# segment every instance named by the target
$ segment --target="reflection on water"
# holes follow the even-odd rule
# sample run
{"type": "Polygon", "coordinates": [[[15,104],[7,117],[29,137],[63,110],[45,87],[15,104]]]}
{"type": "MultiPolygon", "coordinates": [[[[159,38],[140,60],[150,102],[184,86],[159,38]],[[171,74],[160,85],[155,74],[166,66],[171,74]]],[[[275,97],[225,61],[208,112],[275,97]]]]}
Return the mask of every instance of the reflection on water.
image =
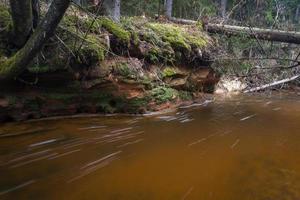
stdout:
{"type": "Polygon", "coordinates": [[[127,117],[117,116],[40,121],[24,123],[5,124],[0,126],[0,199],[135,199],[139,200],[148,199],[189,199],[272,200],[276,199],[285,200],[300,200],[300,97],[293,95],[277,95],[272,97],[256,96],[239,96],[232,98],[217,98],[212,102],[208,101],[203,104],[196,104],[166,114],[143,117],[127,117]]]}

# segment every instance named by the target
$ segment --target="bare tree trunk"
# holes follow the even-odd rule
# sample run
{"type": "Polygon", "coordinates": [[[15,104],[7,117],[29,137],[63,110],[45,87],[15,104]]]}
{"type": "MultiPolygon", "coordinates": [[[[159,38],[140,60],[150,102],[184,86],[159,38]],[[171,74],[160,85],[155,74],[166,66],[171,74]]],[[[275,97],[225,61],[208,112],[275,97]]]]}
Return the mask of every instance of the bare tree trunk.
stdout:
{"type": "Polygon", "coordinates": [[[0,65],[0,80],[12,79],[16,77],[26,70],[26,66],[32,61],[41,50],[46,41],[53,35],[55,30],[67,9],[70,3],[70,0],[53,0],[49,9],[44,18],[38,26],[36,30],[33,34],[29,39],[23,48],[21,49],[13,56],[0,65]]]}
{"type": "Polygon", "coordinates": [[[165,0],[165,16],[169,18],[173,17],[172,16],[173,4],[173,0],[165,0]]]}
{"type": "Polygon", "coordinates": [[[227,4],[227,0],[221,0],[221,14],[222,18],[225,18],[226,16],[227,4]]]}
{"type": "Polygon", "coordinates": [[[121,0],[104,0],[104,1],[103,5],[105,10],[105,14],[111,17],[114,21],[119,22],[120,20],[120,15],[121,17],[120,10],[120,6],[121,0]]]}
{"type": "Polygon", "coordinates": [[[33,27],[32,4],[31,0],[10,0],[11,12],[13,23],[13,42],[16,46],[20,48],[21,47],[25,44],[32,32],[33,27]]]}

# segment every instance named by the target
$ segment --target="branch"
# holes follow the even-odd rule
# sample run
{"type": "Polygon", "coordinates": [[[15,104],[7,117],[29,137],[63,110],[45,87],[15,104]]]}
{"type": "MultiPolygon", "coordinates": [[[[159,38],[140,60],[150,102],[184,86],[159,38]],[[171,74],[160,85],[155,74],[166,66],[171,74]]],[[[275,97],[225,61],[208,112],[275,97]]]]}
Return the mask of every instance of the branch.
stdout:
{"type": "Polygon", "coordinates": [[[255,92],[269,88],[275,86],[286,83],[293,81],[299,78],[300,76],[300,75],[295,75],[297,76],[294,76],[290,78],[285,79],[278,81],[268,84],[258,87],[243,91],[244,93],[248,93],[255,92]]]}

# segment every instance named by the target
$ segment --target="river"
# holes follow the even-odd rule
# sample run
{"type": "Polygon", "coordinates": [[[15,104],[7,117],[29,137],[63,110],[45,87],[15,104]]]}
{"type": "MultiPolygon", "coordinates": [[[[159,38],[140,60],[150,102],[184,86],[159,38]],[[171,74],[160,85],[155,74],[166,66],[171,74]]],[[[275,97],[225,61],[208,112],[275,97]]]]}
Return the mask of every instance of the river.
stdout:
{"type": "Polygon", "coordinates": [[[177,199],[254,200],[300,200],[300,96],[295,94],[277,94],[271,95],[240,95],[228,97],[217,97],[202,104],[196,104],[165,113],[145,116],[104,116],[49,120],[4,124],[0,125],[0,199],[113,199],[118,200],[177,199]]]}

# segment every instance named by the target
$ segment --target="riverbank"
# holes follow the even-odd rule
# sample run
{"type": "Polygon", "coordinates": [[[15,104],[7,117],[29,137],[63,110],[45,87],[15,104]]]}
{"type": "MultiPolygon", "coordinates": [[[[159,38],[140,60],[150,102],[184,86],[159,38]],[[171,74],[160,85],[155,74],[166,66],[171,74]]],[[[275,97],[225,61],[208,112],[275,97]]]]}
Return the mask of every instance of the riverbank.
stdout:
{"type": "MultiPolygon", "coordinates": [[[[107,18],[90,16],[74,7],[71,7],[58,28],[54,37],[45,45],[44,49],[23,74],[14,81],[1,83],[0,104],[0,121],[16,121],[64,115],[71,115],[83,113],[124,113],[137,114],[157,111],[191,102],[201,97],[203,93],[212,93],[219,77],[210,66],[211,53],[215,48],[216,42],[203,31],[201,24],[191,25],[181,25],[173,24],[162,19],[155,20],[142,18],[124,18],[119,25],[107,18]]],[[[16,50],[12,45],[10,36],[11,26],[10,16],[6,8],[2,6],[0,12],[3,20],[0,24],[1,31],[0,36],[0,60],[5,60],[14,55],[16,50]]]]}

